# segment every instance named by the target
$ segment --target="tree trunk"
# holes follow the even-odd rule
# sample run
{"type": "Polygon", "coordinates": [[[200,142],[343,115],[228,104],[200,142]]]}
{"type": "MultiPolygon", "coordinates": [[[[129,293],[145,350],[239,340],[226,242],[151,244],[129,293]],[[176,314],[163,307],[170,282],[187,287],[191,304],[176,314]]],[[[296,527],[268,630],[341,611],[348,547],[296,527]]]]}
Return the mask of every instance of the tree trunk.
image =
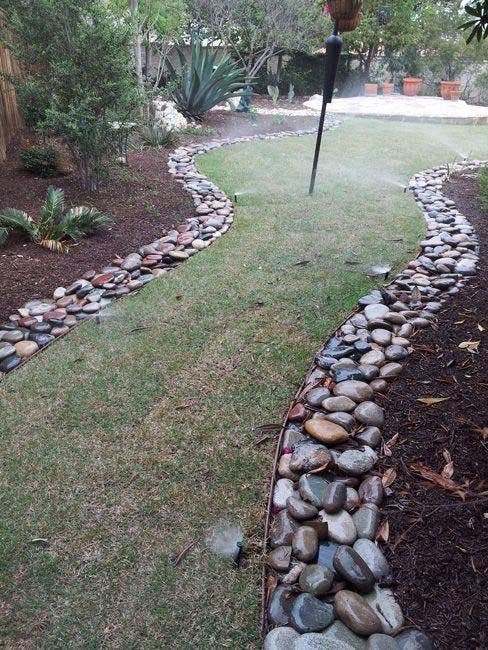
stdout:
{"type": "Polygon", "coordinates": [[[281,76],[283,67],[283,53],[280,52],[278,55],[277,67],[276,76],[277,83],[279,84],[281,80],[281,76]]]}
{"type": "Polygon", "coordinates": [[[151,77],[152,59],[152,51],[151,44],[149,41],[149,33],[148,35],[148,43],[145,48],[146,56],[146,81],[149,81],[151,77]]]}
{"type": "Polygon", "coordinates": [[[138,0],[129,0],[130,6],[131,17],[134,33],[133,50],[134,54],[135,70],[138,83],[142,91],[144,85],[142,65],[141,36],[137,18],[138,4],[138,0]]]}
{"type": "Polygon", "coordinates": [[[364,78],[365,82],[370,82],[370,71],[372,63],[376,54],[377,49],[376,46],[371,45],[369,48],[366,60],[364,66],[364,78]]]}

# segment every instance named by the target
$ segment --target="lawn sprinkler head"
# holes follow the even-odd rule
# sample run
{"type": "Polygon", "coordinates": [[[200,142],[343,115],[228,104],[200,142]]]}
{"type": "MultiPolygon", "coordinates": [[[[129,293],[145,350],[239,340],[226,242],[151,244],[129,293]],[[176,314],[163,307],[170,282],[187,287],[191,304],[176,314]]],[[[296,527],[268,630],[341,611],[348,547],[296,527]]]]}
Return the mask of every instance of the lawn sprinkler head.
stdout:
{"type": "Polygon", "coordinates": [[[244,552],[244,545],[242,541],[241,542],[237,542],[236,546],[236,550],[234,558],[234,562],[237,569],[241,568],[240,567],[241,560],[244,552]]]}

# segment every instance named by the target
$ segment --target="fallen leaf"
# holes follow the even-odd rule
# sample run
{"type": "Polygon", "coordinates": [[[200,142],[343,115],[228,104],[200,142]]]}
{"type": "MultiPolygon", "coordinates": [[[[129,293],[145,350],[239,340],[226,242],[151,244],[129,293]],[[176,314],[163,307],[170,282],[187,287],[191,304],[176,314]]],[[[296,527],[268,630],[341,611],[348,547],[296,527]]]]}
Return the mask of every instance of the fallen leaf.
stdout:
{"type": "Polygon", "coordinates": [[[383,451],[384,455],[389,457],[392,456],[392,449],[398,440],[399,436],[398,432],[388,441],[383,445],[383,451]]]}
{"type": "Polygon", "coordinates": [[[464,341],[457,346],[461,349],[466,349],[468,352],[473,353],[477,353],[481,341],[464,341]]]}
{"type": "Polygon", "coordinates": [[[385,519],[380,525],[377,532],[375,537],[376,541],[378,541],[386,543],[389,541],[389,523],[387,519],[385,519]]]}
{"type": "Polygon", "coordinates": [[[418,398],[415,400],[428,405],[431,405],[439,403],[446,401],[450,399],[449,397],[425,397],[421,398],[418,398]]]}
{"type": "Polygon", "coordinates": [[[276,577],[270,574],[267,578],[267,583],[266,602],[268,603],[271,596],[277,587],[278,581],[276,577]]]}
{"type": "Polygon", "coordinates": [[[397,472],[393,468],[389,468],[384,474],[382,478],[382,483],[384,488],[391,486],[396,479],[397,476],[397,472]]]}
{"type": "Polygon", "coordinates": [[[425,479],[431,483],[448,491],[457,496],[464,501],[469,491],[464,487],[456,483],[449,478],[444,477],[433,470],[421,464],[412,464],[411,467],[414,471],[418,473],[425,479]]]}
{"type": "Polygon", "coordinates": [[[484,332],[485,330],[485,329],[482,325],[478,323],[478,325],[477,326],[480,332],[484,332]]]}
{"type": "Polygon", "coordinates": [[[454,473],[454,466],[453,461],[451,461],[446,464],[441,473],[442,478],[451,479],[454,473]]]}
{"type": "Polygon", "coordinates": [[[483,427],[481,428],[477,427],[472,430],[480,434],[484,441],[488,439],[488,427],[483,427]]]}

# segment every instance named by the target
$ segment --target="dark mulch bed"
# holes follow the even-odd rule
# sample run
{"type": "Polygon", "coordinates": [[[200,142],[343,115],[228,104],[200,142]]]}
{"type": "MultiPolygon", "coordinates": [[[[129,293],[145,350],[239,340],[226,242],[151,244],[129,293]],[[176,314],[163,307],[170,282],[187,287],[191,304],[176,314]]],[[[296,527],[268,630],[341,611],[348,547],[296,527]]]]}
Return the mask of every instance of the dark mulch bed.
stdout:
{"type": "Polygon", "coordinates": [[[80,189],[76,175],[72,173],[54,178],[40,178],[17,169],[17,147],[12,147],[7,162],[0,164],[0,208],[11,207],[22,209],[35,217],[38,213],[48,185],[64,188],[68,205],[94,205],[101,211],[110,214],[115,222],[111,229],[89,237],[72,246],[68,254],[53,253],[17,236],[12,236],[0,250],[0,321],[4,320],[27,300],[42,297],[50,297],[55,288],[71,282],[89,269],[97,270],[108,264],[115,254],[123,256],[163,235],[166,229],[193,215],[191,200],[167,171],[167,150],[150,150],[131,152],[129,168],[117,168],[97,193],[89,194],[80,189]]]}
{"type": "MultiPolygon", "coordinates": [[[[193,214],[191,199],[167,172],[167,157],[172,148],[133,150],[129,156],[129,167],[118,167],[97,193],[89,194],[81,190],[75,173],[69,173],[55,178],[43,179],[22,171],[18,163],[19,143],[14,143],[10,149],[7,161],[0,164],[0,208],[11,207],[22,209],[36,217],[49,185],[64,188],[68,205],[93,205],[112,216],[115,222],[111,230],[87,238],[74,245],[68,254],[53,253],[13,235],[0,250],[0,323],[4,320],[27,300],[50,296],[57,286],[65,286],[90,269],[98,270],[109,263],[116,254],[123,256],[165,234],[166,230],[181,223],[193,214]]],[[[224,137],[233,137],[305,128],[316,126],[317,118],[288,117],[282,122],[271,116],[252,116],[221,111],[207,113],[201,135],[185,134],[180,139],[182,144],[224,137]]],[[[22,145],[36,143],[34,138],[24,134],[22,145]]],[[[283,107],[291,108],[286,102],[280,102],[283,107]]],[[[268,106],[270,101],[258,100],[268,106]]]]}
{"type": "Polygon", "coordinates": [[[397,592],[410,624],[426,629],[433,638],[435,647],[442,649],[471,650],[488,648],[488,428],[488,379],[487,375],[488,343],[486,339],[487,317],[488,291],[488,268],[486,253],[488,243],[487,214],[483,215],[477,198],[478,188],[475,179],[457,178],[446,189],[447,193],[476,228],[481,240],[484,258],[479,272],[441,312],[437,329],[422,332],[415,338],[415,351],[402,376],[391,388],[383,401],[388,414],[385,428],[390,438],[399,433],[398,443],[392,448],[393,454],[387,465],[396,469],[395,495],[388,507],[390,530],[390,560],[398,583],[397,592]],[[470,494],[464,500],[428,482],[411,469],[411,464],[420,463],[440,474],[448,459],[445,449],[452,458],[454,470],[452,481],[468,487],[470,494]],[[481,341],[478,354],[473,354],[457,346],[464,341],[481,341]],[[422,397],[448,397],[447,401],[429,407],[415,400],[422,397]]]}

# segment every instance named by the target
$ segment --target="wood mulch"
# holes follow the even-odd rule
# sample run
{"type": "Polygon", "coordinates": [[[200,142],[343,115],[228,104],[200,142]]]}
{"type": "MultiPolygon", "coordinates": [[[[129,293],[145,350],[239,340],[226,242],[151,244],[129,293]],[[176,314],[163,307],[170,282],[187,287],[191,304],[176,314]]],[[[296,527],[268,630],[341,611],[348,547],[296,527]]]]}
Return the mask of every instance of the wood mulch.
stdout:
{"type": "MultiPolygon", "coordinates": [[[[14,235],[10,236],[5,245],[0,248],[0,323],[28,300],[51,296],[56,286],[65,286],[90,269],[98,270],[109,263],[115,255],[123,256],[165,234],[167,230],[194,215],[191,199],[167,171],[167,156],[173,148],[133,150],[129,155],[129,167],[118,167],[96,193],[86,193],[80,188],[76,174],[72,172],[52,178],[41,178],[21,170],[18,161],[19,147],[36,143],[34,136],[23,134],[21,142],[14,143],[9,149],[7,161],[0,163],[0,208],[13,207],[24,210],[35,218],[50,184],[65,190],[67,205],[93,205],[114,218],[114,224],[110,230],[85,238],[72,247],[67,254],[53,253],[14,235]]],[[[207,114],[201,135],[184,134],[179,141],[183,144],[223,137],[234,137],[305,128],[316,126],[316,118],[286,117],[283,122],[271,116],[252,116],[221,111],[214,111],[207,114]]]]}
{"type": "Polygon", "coordinates": [[[400,379],[395,382],[382,401],[388,415],[384,429],[390,439],[399,434],[383,469],[394,468],[397,479],[393,482],[394,496],[387,510],[390,531],[388,553],[397,584],[396,590],[408,619],[407,624],[417,626],[429,633],[438,649],[480,650],[488,647],[488,345],[487,337],[488,269],[486,250],[488,245],[487,216],[480,208],[476,179],[460,177],[445,187],[445,192],[472,223],[480,236],[482,255],[479,274],[443,307],[435,329],[420,332],[414,339],[415,350],[400,379]],[[418,474],[419,465],[450,478],[457,485],[446,489],[418,474]],[[430,406],[416,400],[427,397],[447,399],[430,406]],[[475,342],[470,347],[458,347],[462,342],[475,342]]]}

